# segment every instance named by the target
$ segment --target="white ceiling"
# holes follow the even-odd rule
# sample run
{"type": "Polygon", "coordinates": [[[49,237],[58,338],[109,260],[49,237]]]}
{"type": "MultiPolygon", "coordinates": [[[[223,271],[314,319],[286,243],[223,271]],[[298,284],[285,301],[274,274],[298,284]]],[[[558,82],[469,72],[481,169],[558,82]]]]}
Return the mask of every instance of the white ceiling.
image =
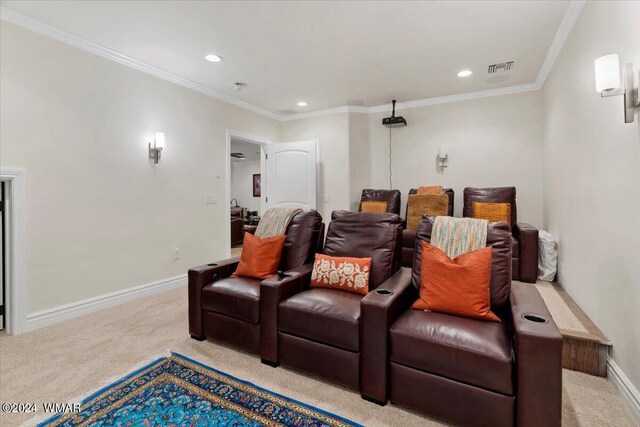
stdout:
{"type": "Polygon", "coordinates": [[[348,105],[377,106],[393,98],[403,102],[534,83],[569,3],[569,1],[429,1],[421,2],[377,1],[354,2],[312,1],[281,2],[171,1],[3,1],[2,6],[43,23],[124,54],[271,112],[289,110],[299,113],[348,105]],[[486,68],[490,63],[516,61],[506,80],[490,83],[486,68]],[[223,62],[216,64],[205,61],[204,56],[210,52],[223,56],[223,62]],[[456,73],[466,67],[475,73],[467,79],[457,78],[456,73]],[[239,92],[232,89],[235,81],[247,82],[248,87],[239,92]],[[297,107],[299,100],[308,101],[308,107],[297,107]]]}
{"type": "Polygon", "coordinates": [[[260,145],[244,141],[238,138],[232,137],[230,143],[230,152],[232,153],[237,152],[245,154],[245,160],[241,160],[231,157],[231,162],[240,161],[252,161],[260,159],[260,145]]]}

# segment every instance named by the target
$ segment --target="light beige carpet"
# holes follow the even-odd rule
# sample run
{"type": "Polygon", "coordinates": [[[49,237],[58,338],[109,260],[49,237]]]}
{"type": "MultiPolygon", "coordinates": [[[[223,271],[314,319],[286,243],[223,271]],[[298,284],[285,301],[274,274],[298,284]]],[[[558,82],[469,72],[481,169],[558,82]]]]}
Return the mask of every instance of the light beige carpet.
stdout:
{"type": "MultiPolygon", "coordinates": [[[[0,402],[65,402],[95,390],[110,380],[128,373],[136,366],[154,356],[174,350],[232,375],[368,426],[435,426],[443,424],[392,404],[383,407],[362,400],[359,394],[281,367],[274,368],[261,364],[259,357],[247,354],[210,342],[198,342],[189,338],[187,316],[187,296],[186,287],[155,296],[125,304],[15,337],[0,335],[0,402]]],[[[628,413],[608,382],[604,379],[564,370],[563,381],[563,425],[568,426],[633,426],[628,413]]],[[[33,417],[28,414],[19,415],[0,413],[0,426],[15,426],[33,417]]]]}
{"type": "Polygon", "coordinates": [[[242,250],[242,246],[238,246],[236,247],[232,247],[231,250],[231,255],[229,255],[233,258],[234,257],[240,257],[242,250]]]}
{"type": "Polygon", "coordinates": [[[558,293],[554,287],[555,285],[549,282],[538,280],[535,285],[546,304],[548,309],[556,324],[560,329],[584,333],[588,333],[587,329],[575,315],[571,309],[564,300],[558,293]]]}

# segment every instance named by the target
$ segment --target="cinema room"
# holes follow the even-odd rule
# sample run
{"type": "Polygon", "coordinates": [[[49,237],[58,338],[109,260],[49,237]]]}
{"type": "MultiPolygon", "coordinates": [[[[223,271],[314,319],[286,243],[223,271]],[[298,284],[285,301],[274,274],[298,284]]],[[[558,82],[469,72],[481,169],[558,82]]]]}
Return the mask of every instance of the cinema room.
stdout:
{"type": "Polygon", "coordinates": [[[475,427],[640,427],[640,226],[634,225],[640,205],[640,0],[291,0],[287,1],[141,0],[0,0],[0,426],[77,427],[362,427],[452,426],[475,427]]]}

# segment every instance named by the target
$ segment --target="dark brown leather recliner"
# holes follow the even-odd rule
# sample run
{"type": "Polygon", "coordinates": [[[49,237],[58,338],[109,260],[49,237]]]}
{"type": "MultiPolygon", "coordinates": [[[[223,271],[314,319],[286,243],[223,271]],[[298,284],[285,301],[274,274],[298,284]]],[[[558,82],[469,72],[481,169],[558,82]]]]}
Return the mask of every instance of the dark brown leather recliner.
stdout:
{"type": "Polygon", "coordinates": [[[369,189],[364,189],[362,192],[359,208],[361,212],[362,202],[369,201],[382,201],[387,202],[387,213],[401,214],[400,213],[401,194],[399,190],[370,189],[369,189]]]}
{"type": "MultiPolygon", "coordinates": [[[[402,253],[401,261],[403,267],[411,267],[413,263],[416,238],[416,234],[417,230],[412,230],[404,228],[403,232],[402,253]]],[[[443,189],[443,193],[447,195],[449,200],[447,216],[454,216],[454,192],[452,188],[443,189]]],[[[417,194],[417,189],[413,188],[409,190],[409,195],[417,194]]],[[[407,213],[405,213],[405,218],[404,225],[406,228],[407,213]]],[[[407,208],[408,206],[408,200],[407,202],[407,208]]]]}
{"type": "Polygon", "coordinates": [[[530,224],[524,223],[518,223],[517,218],[516,191],[515,187],[498,187],[494,188],[464,188],[464,196],[463,217],[471,217],[473,214],[472,202],[491,203],[509,203],[511,206],[511,230],[513,238],[512,241],[512,264],[513,280],[517,280],[525,282],[534,283],[537,281],[538,271],[538,230],[530,224]]]}
{"type": "MultiPolygon", "coordinates": [[[[223,341],[255,353],[259,353],[262,316],[261,284],[270,283],[272,287],[278,285],[278,276],[263,280],[231,276],[240,261],[237,257],[193,268],[188,271],[189,331],[193,339],[202,340],[206,338],[223,341]]],[[[306,264],[312,265],[315,253],[324,231],[321,215],[315,211],[307,211],[294,216],[288,227],[279,268],[287,274],[306,264]]]]}
{"type": "Polygon", "coordinates": [[[385,319],[389,304],[395,301],[393,295],[388,296],[381,290],[394,287],[396,283],[410,277],[410,269],[400,269],[401,217],[394,214],[335,211],[328,227],[323,253],[331,256],[372,257],[369,284],[369,293],[365,296],[346,291],[326,288],[309,288],[311,269],[284,280],[282,285],[277,288],[269,287],[263,283],[261,291],[263,298],[269,298],[272,324],[268,330],[263,322],[263,333],[271,335],[263,338],[261,355],[264,362],[273,365],[281,364],[312,373],[360,391],[364,398],[379,402],[386,401],[386,384],[370,374],[385,368],[386,360],[380,365],[379,353],[387,347],[388,328],[385,319]]]}
{"type": "MultiPolygon", "coordinates": [[[[511,232],[506,222],[489,223],[487,245],[493,248],[490,293],[492,311],[502,319],[499,323],[419,310],[410,309],[417,298],[421,280],[422,241],[430,242],[433,223],[431,219],[425,217],[418,228],[415,258],[412,269],[412,277],[397,285],[394,291],[399,295],[397,304],[388,314],[390,344],[388,357],[389,367],[389,397],[392,402],[409,407],[454,424],[473,426],[561,426],[562,368],[562,337],[535,287],[511,282],[511,232]]],[[[385,372],[379,369],[377,382],[383,381],[385,372]]]]}

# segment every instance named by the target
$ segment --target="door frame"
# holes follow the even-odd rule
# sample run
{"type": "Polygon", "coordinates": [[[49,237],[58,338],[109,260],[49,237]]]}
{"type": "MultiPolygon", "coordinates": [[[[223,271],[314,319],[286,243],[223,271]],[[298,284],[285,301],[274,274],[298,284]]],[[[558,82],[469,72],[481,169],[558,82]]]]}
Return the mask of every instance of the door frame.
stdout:
{"type": "Polygon", "coordinates": [[[27,245],[27,172],[25,168],[0,167],[0,180],[6,184],[5,203],[6,234],[5,239],[6,244],[5,263],[6,290],[5,311],[5,332],[9,335],[19,335],[24,331],[26,320],[26,310],[28,254],[27,245]]]}
{"type": "MultiPolygon", "coordinates": [[[[261,186],[264,189],[266,167],[265,163],[264,146],[272,143],[271,140],[237,131],[227,128],[226,133],[225,163],[226,173],[225,182],[226,180],[225,209],[225,248],[226,258],[231,257],[231,242],[230,215],[229,210],[231,198],[231,155],[230,146],[232,137],[244,140],[249,143],[253,143],[260,146],[260,150],[261,186]]],[[[264,190],[261,194],[261,210],[264,211],[265,201],[264,190]]]]}

